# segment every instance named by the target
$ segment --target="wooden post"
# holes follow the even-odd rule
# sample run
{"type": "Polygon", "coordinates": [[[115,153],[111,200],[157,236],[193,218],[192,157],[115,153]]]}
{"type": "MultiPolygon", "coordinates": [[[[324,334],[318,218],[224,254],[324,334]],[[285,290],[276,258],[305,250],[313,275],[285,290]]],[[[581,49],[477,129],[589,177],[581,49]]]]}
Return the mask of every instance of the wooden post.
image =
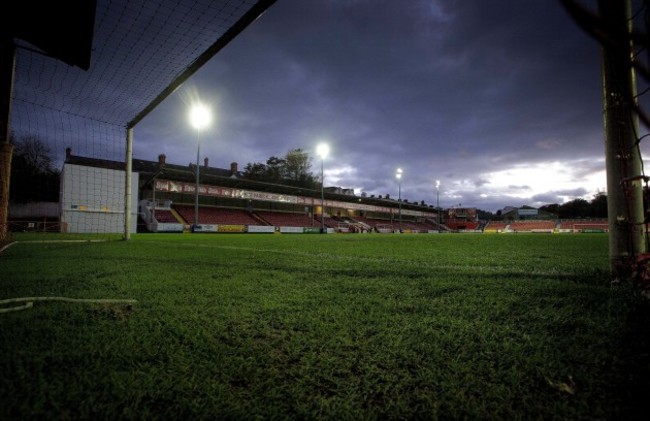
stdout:
{"type": "Polygon", "coordinates": [[[10,143],[11,111],[15,65],[15,45],[10,37],[0,38],[0,241],[6,240],[8,231],[7,227],[10,184],[11,166],[13,150],[13,145],[10,143]]]}

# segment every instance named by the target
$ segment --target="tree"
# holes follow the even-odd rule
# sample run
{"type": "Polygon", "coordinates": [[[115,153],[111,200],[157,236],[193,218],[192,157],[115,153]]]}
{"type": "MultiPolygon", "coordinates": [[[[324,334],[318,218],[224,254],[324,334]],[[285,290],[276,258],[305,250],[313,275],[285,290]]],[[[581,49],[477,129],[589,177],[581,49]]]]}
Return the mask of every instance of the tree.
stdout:
{"type": "Polygon", "coordinates": [[[267,179],[271,182],[278,183],[282,181],[285,177],[286,171],[286,161],[283,159],[275,156],[271,156],[267,161],[266,166],[266,175],[267,179]]]}
{"type": "Polygon", "coordinates": [[[244,177],[251,180],[263,181],[313,189],[317,187],[317,182],[315,176],[310,172],[311,164],[311,158],[308,153],[300,149],[294,149],[287,152],[284,158],[273,156],[267,159],[266,164],[258,163],[249,163],[245,166],[244,173],[244,177]]]}
{"type": "Polygon", "coordinates": [[[15,147],[12,162],[10,185],[10,200],[18,202],[45,201],[55,202],[59,200],[59,187],[60,175],[58,170],[53,167],[53,161],[51,150],[42,140],[34,136],[26,136],[15,141],[15,147]]]}
{"type": "Polygon", "coordinates": [[[550,205],[545,205],[540,207],[539,210],[557,215],[560,217],[560,205],[558,204],[548,204],[550,205]]]}
{"type": "Polygon", "coordinates": [[[607,201],[607,195],[604,193],[599,193],[594,196],[594,198],[591,202],[591,216],[595,218],[607,218],[608,214],[607,201]]]}
{"type": "Polygon", "coordinates": [[[308,154],[308,153],[300,149],[293,149],[288,152],[285,157],[286,169],[286,174],[287,178],[296,181],[303,181],[309,173],[311,165],[311,159],[308,154]]]}
{"type": "Polygon", "coordinates": [[[562,205],[561,209],[568,214],[573,215],[573,217],[586,218],[591,216],[591,211],[589,202],[585,199],[577,198],[562,205]]]}
{"type": "Polygon", "coordinates": [[[265,180],[266,176],[266,165],[262,163],[248,163],[244,169],[244,177],[248,179],[254,180],[261,181],[265,180]]]}
{"type": "Polygon", "coordinates": [[[604,193],[597,193],[591,202],[584,199],[578,198],[562,204],[551,204],[540,207],[540,210],[556,214],[560,218],[564,219],[587,218],[607,218],[607,195],[604,193]]]}
{"type": "Polygon", "coordinates": [[[18,159],[27,170],[32,174],[47,174],[55,171],[52,166],[53,164],[53,160],[51,156],[51,151],[47,145],[41,140],[34,136],[25,136],[15,143],[14,158],[12,159],[18,159]]]}

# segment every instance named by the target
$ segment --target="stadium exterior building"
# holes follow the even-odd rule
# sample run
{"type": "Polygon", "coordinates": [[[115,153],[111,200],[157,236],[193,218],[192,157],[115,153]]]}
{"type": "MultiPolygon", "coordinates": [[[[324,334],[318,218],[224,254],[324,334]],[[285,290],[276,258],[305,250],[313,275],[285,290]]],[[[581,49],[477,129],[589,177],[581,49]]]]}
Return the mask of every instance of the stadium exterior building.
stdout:
{"type": "Polygon", "coordinates": [[[501,212],[501,216],[503,220],[509,221],[526,220],[556,220],[558,215],[535,208],[528,206],[523,206],[521,207],[508,207],[504,208],[501,212]]]}
{"type": "MultiPolygon", "coordinates": [[[[124,231],[124,207],[125,165],[119,162],[72,156],[70,149],[66,149],[66,158],[61,175],[60,189],[61,221],[61,231],[75,233],[119,233],[124,231]]],[[[138,173],[133,172],[132,176],[131,209],[137,209],[137,199],[138,173]]],[[[135,233],[137,227],[137,215],[132,216],[130,230],[135,233]]]]}

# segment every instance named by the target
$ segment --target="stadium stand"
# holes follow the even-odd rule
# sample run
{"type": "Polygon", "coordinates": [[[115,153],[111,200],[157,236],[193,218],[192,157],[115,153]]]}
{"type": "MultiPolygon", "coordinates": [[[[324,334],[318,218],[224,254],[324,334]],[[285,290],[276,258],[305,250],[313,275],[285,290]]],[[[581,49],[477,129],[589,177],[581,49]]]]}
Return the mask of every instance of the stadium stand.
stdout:
{"type": "MultiPolygon", "coordinates": [[[[404,219],[401,223],[402,230],[412,232],[428,232],[431,228],[426,223],[407,220],[405,222],[404,219]]],[[[399,223],[394,223],[393,226],[399,226],[399,223]]]]}
{"type": "Polygon", "coordinates": [[[474,230],[478,228],[479,224],[478,222],[470,221],[466,219],[449,219],[445,221],[445,225],[452,230],[474,230]]]}
{"type": "MultiPolygon", "coordinates": [[[[199,222],[203,224],[241,225],[267,225],[264,221],[256,219],[251,213],[243,209],[232,209],[211,207],[199,206],[199,222]]],[[[194,224],[194,207],[190,205],[174,205],[173,207],[187,223],[194,224]]]]}
{"type": "MultiPolygon", "coordinates": [[[[526,214],[521,218],[509,217],[501,221],[478,220],[474,208],[453,208],[439,215],[416,204],[407,204],[412,207],[398,215],[393,202],[377,198],[365,198],[364,210],[358,209],[359,198],[334,195],[326,210],[328,214],[324,222],[329,232],[352,233],[372,232],[391,233],[401,231],[407,233],[452,232],[564,232],[608,232],[607,219],[580,219],[560,220],[554,215],[537,214],[535,219],[529,219],[532,215],[526,214]]],[[[314,196],[304,195],[313,192],[289,186],[278,185],[244,179],[233,162],[230,170],[208,167],[207,160],[202,172],[209,181],[216,180],[219,184],[203,183],[199,222],[209,230],[208,225],[234,225],[248,227],[237,231],[232,227],[224,227],[224,232],[255,232],[274,232],[268,227],[306,228],[302,230],[285,230],[285,232],[317,232],[321,225],[321,208],[314,196]]],[[[194,176],[191,166],[169,164],[162,153],[157,161],[134,160],[134,167],[137,171],[140,194],[146,198],[139,200],[138,229],[153,232],[176,230],[188,230],[194,223],[194,176]]],[[[72,155],[68,147],[66,165],[70,166],[69,174],[87,178],[102,178],[106,171],[118,171],[123,164],[116,161],[100,160],[72,155]]],[[[88,208],[86,196],[76,195],[60,207],[73,210],[81,216],[88,208]]],[[[115,214],[93,212],[92,215],[109,216],[115,214]]],[[[102,204],[102,212],[110,208],[102,204]]],[[[222,232],[215,227],[214,231],[200,232],[222,232]]],[[[62,219],[60,226],[68,223],[62,219]]],[[[27,221],[35,227],[35,222],[27,221]]]]}
{"type": "Polygon", "coordinates": [[[160,223],[177,223],[179,222],[170,210],[156,210],[154,216],[156,220],[160,223]]]}
{"type": "MultiPolygon", "coordinates": [[[[337,228],[338,224],[337,222],[333,221],[332,217],[325,216],[325,220],[325,224],[324,224],[326,228],[337,228]]],[[[316,225],[320,226],[321,224],[322,218],[321,220],[321,215],[317,214],[313,217],[316,223],[316,225]]]]}
{"type": "Polygon", "coordinates": [[[440,223],[430,218],[427,218],[426,221],[427,225],[432,227],[433,230],[448,232],[453,230],[452,229],[443,223],[441,221],[440,223]]]}
{"type": "Polygon", "coordinates": [[[338,232],[344,232],[342,233],[352,232],[356,232],[359,227],[355,224],[357,223],[348,218],[334,215],[326,218],[326,226],[333,228],[338,232]]]}
{"type": "Polygon", "coordinates": [[[357,233],[366,232],[371,230],[370,226],[362,222],[350,217],[334,216],[332,219],[333,223],[336,223],[338,232],[346,232],[357,233]]]}
{"type": "Polygon", "coordinates": [[[253,213],[256,215],[269,225],[276,226],[299,227],[311,227],[317,225],[315,220],[313,220],[310,216],[303,213],[291,213],[267,211],[257,211],[253,213]]]}
{"type": "Polygon", "coordinates": [[[515,220],[510,225],[510,230],[517,232],[552,232],[555,230],[557,223],[555,220],[515,220]]]}
{"type": "Polygon", "coordinates": [[[356,218],[349,218],[354,227],[355,232],[371,232],[373,228],[368,224],[362,221],[355,217],[356,218]]]}
{"type": "Polygon", "coordinates": [[[586,219],[570,219],[560,221],[558,228],[559,230],[564,231],[580,232],[591,231],[608,232],[608,222],[606,219],[584,220],[586,219]]]}
{"type": "Polygon", "coordinates": [[[392,225],[392,222],[388,219],[374,218],[358,216],[353,217],[357,221],[367,225],[369,227],[373,229],[377,227],[379,225],[383,226],[388,225],[392,225]]]}
{"type": "Polygon", "coordinates": [[[502,232],[508,230],[510,224],[509,222],[499,221],[491,221],[489,222],[488,222],[484,230],[484,232],[502,232]]]}

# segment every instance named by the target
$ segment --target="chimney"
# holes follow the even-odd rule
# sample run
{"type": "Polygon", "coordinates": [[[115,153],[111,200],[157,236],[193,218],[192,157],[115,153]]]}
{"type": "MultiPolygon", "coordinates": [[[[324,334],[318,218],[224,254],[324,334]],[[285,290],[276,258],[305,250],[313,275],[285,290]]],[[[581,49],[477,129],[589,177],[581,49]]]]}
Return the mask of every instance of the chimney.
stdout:
{"type": "Polygon", "coordinates": [[[66,160],[70,158],[71,156],[71,148],[69,147],[67,147],[65,151],[66,155],[66,160]]]}
{"type": "Polygon", "coordinates": [[[164,166],[166,162],[166,155],[164,154],[160,154],[158,158],[159,167],[160,166],[164,166]]]}
{"type": "Polygon", "coordinates": [[[232,162],[231,165],[231,175],[237,175],[238,171],[238,163],[236,162],[232,162]]]}
{"type": "Polygon", "coordinates": [[[205,157],[204,160],[204,167],[207,168],[209,167],[209,161],[208,157],[205,157]]]}

